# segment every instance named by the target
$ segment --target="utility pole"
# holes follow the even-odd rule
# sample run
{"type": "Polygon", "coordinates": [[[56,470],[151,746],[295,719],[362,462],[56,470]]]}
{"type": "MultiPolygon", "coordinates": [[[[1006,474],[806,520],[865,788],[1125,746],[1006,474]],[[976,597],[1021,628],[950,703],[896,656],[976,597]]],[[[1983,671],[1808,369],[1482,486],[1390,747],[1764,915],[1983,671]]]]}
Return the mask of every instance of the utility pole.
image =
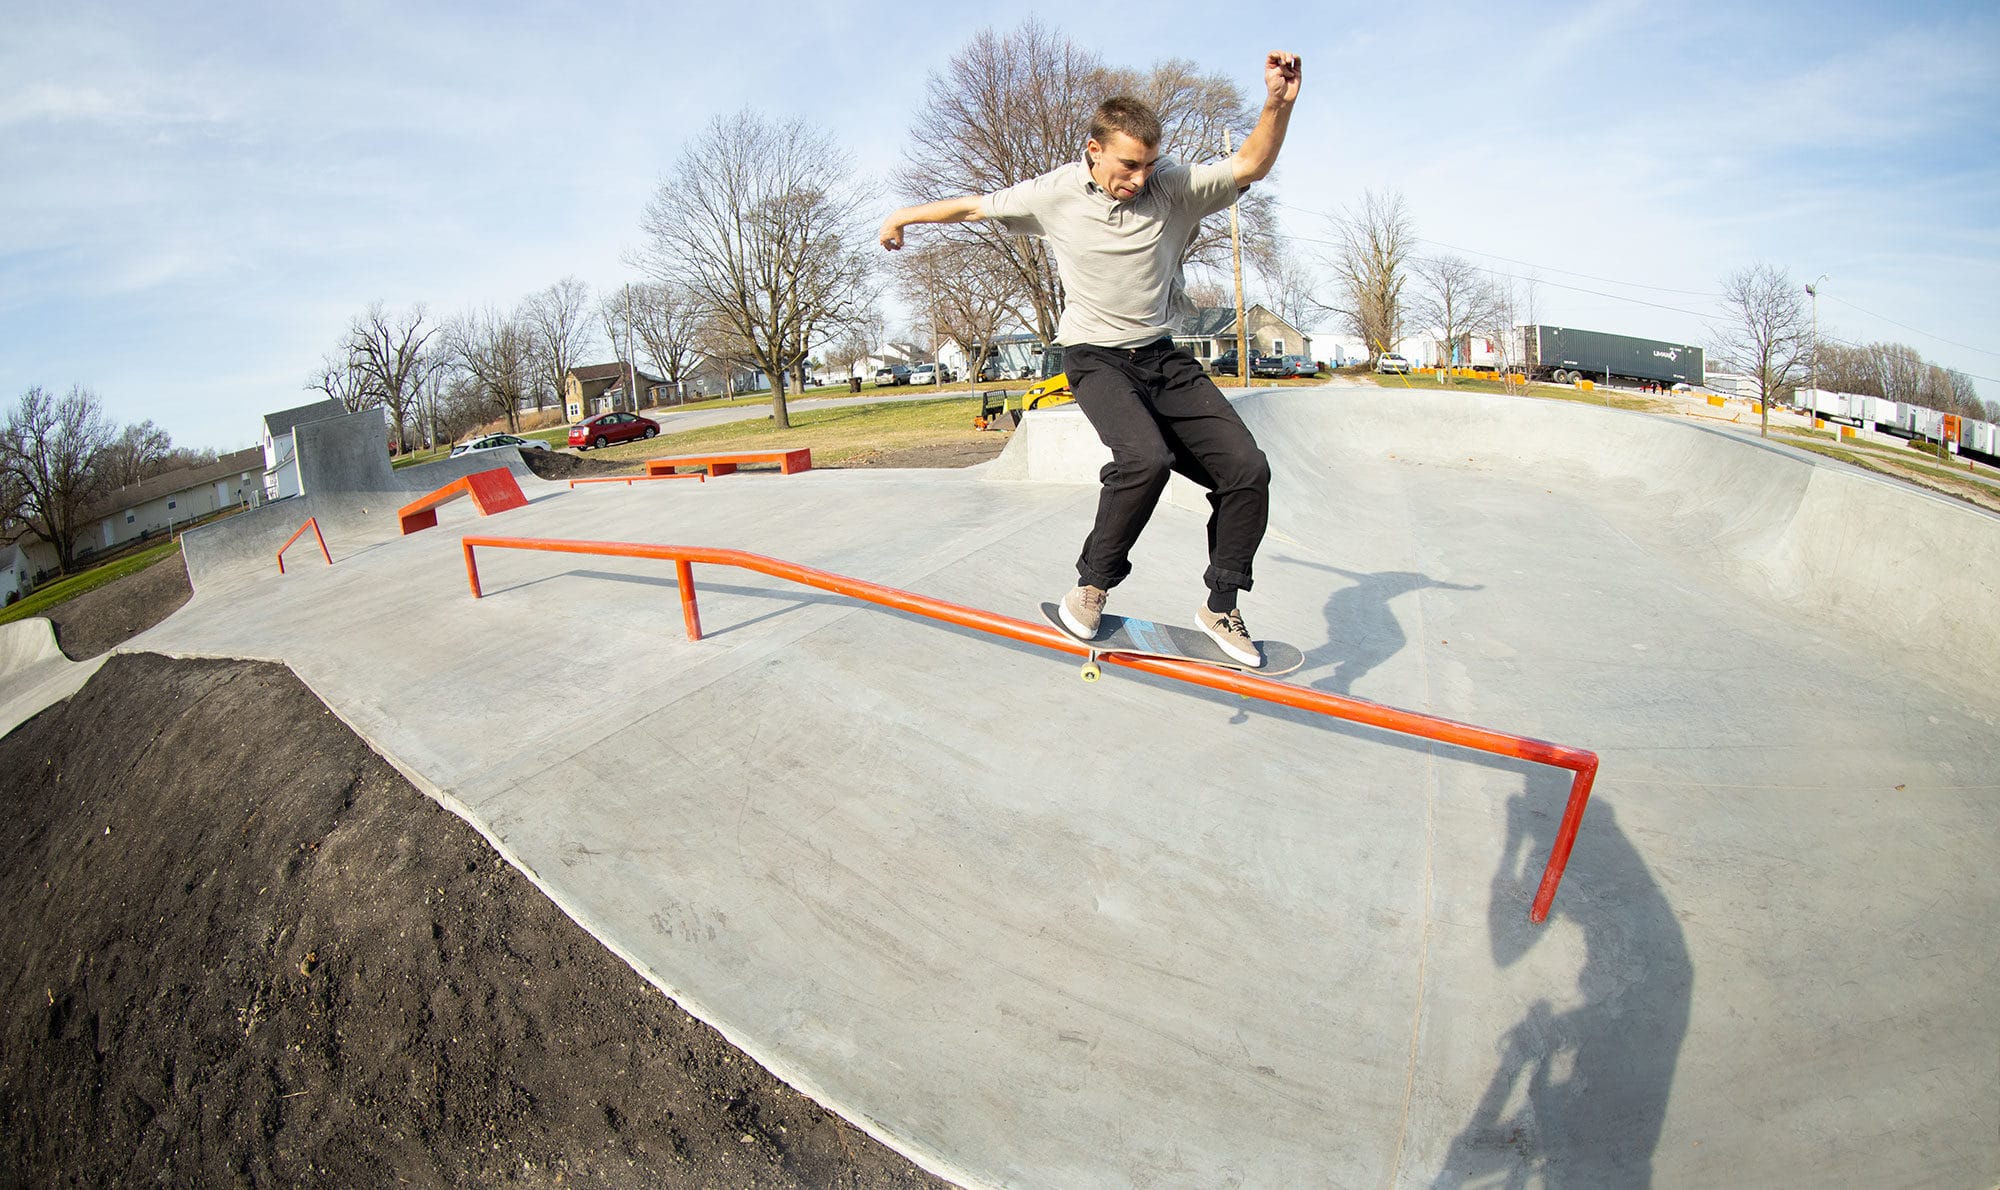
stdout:
{"type": "Polygon", "coordinates": [[[624,293],[627,315],[626,355],[628,371],[628,391],[631,402],[631,412],[636,414],[640,408],[639,403],[636,367],[636,358],[633,351],[633,317],[629,281],[624,287],[624,293]]]}
{"type": "MultiPolygon", "coordinates": [[[[1230,208],[1230,226],[1233,262],[1235,309],[1237,332],[1237,360],[1239,385],[1247,387],[1249,361],[1247,327],[1244,297],[1239,218],[1239,204],[1233,201],[1230,208]]],[[[1224,127],[1225,155],[1233,155],[1233,138],[1229,129],[1224,127]]]]}
{"type": "Polygon", "coordinates": [[[1817,396],[1817,359],[1818,355],[1817,310],[1818,288],[1829,276],[1823,273],[1812,283],[1805,287],[1812,300],[1812,334],[1809,370],[1811,385],[1817,396]]]}

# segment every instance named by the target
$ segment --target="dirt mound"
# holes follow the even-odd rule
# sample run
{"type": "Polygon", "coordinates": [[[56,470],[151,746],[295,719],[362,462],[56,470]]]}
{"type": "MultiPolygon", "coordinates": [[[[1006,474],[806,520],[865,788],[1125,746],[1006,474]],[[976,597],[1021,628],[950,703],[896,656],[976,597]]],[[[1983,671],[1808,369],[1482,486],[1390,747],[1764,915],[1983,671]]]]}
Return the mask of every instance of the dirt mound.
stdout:
{"type": "Polygon", "coordinates": [[[792,1090],[679,1009],[560,912],[471,829],[410,786],[282,666],[115,656],[82,691],[0,741],[0,901],[10,908],[0,929],[0,1184],[477,1184],[908,1186],[941,1184],[792,1090]]]}
{"type": "Polygon", "coordinates": [[[193,593],[183,556],[177,553],[139,572],[51,607],[46,614],[53,624],[59,646],[72,661],[89,660],[160,622],[188,601],[193,593]]]}
{"type": "Polygon", "coordinates": [[[520,454],[524,462],[532,472],[544,480],[559,481],[585,477],[644,474],[644,461],[614,461],[591,458],[568,452],[552,450],[521,450],[520,454]]]}

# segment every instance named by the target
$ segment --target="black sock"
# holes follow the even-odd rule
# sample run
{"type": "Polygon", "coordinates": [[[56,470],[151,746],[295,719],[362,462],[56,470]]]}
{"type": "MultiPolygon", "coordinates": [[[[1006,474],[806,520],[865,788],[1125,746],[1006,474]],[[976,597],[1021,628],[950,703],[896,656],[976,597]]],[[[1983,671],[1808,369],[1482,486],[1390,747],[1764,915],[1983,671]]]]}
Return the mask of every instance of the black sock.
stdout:
{"type": "Polygon", "coordinates": [[[1209,611],[1219,615],[1235,610],[1237,603],[1237,591],[1229,588],[1217,588],[1210,591],[1206,605],[1209,611]]]}

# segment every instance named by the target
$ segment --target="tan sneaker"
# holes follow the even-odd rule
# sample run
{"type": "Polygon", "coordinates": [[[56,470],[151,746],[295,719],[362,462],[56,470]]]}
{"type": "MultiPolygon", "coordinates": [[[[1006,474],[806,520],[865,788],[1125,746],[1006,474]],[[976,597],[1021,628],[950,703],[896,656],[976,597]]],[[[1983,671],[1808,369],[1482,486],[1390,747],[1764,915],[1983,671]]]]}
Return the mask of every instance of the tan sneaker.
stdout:
{"type": "Polygon", "coordinates": [[[1079,639],[1087,641],[1095,638],[1099,629],[1102,613],[1108,597],[1108,591],[1093,586],[1079,585],[1064,598],[1059,609],[1064,628],[1079,639]]]}
{"type": "Polygon", "coordinates": [[[1261,667],[1263,662],[1259,649],[1248,633],[1239,611],[1233,609],[1226,613],[1214,613],[1204,604],[1198,608],[1197,624],[1227,655],[1244,665],[1254,668],[1261,667]]]}

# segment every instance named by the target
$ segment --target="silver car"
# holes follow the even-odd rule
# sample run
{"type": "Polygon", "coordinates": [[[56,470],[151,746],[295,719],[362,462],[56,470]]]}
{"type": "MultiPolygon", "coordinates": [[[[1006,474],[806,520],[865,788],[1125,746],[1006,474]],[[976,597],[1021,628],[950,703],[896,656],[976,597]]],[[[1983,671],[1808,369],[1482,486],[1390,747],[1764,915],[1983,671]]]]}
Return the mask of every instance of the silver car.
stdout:
{"type": "Polygon", "coordinates": [[[549,449],[546,442],[501,433],[484,436],[453,446],[450,452],[450,457],[456,457],[465,454],[498,449],[511,446],[521,449],[549,449]]]}

